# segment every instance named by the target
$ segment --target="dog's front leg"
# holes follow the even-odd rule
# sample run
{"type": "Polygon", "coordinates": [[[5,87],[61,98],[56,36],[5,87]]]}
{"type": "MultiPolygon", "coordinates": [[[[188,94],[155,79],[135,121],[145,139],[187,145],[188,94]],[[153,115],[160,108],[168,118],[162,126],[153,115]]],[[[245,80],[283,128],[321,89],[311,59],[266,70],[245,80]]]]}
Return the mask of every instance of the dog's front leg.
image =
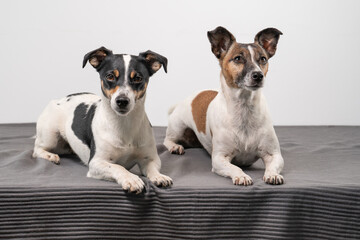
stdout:
{"type": "Polygon", "coordinates": [[[171,186],[173,182],[171,178],[167,176],[160,173],[159,171],[161,167],[161,161],[157,154],[152,158],[147,157],[139,162],[139,166],[141,171],[144,176],[148,177],[150,181],[154,183],[156,186],[160,186],[164,187],[171,186]]]}
{"type": "Polygon", "coordinates": [[[281,171],[282,170],[284,165],[284,161],[281,154],[279,153],[276,153],[272,154],[268,154],[262,157],[262,159],[265,165],[265,173],[263,179],[266,183],[272,184],[279,185],[284,183],[284,179],[282,175],[280,175],[281,171]]]}
{"type": "Polygon", "coordinates": [[[213,151],[212,158],[212,171],[218,174],[219,175],[226,177],[230,177],[232,180],[233,184],[238,185],[243,185],[245,186],[254,184],[251,178],[251,177],[244,173],[241,168],[238,167],[231,163],[232,157],[234,157],[229,154],[226,154],[222,152],[217,152],[213,151]]]}
{"type": "Polygon", "coordinates": [[[122,186],[122,188],[126,191],[138,193],[142,192],[144,186],[144,182],[136,175],[130,172],[122,166],[117,164],[111,163],[103,159],[94,157],[89,164],[89,170],[87,176],[98,179],[111,180],[115,181],[122,186]]]}

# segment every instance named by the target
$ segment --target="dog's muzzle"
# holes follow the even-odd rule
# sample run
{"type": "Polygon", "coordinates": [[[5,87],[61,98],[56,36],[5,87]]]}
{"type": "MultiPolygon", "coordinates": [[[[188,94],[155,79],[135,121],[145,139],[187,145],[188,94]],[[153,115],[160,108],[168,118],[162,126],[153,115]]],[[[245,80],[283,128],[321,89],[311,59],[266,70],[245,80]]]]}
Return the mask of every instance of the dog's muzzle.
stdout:
{"type": "Polygon", "coordinates": [[[251,91],[254,91],[262,87],[263,85],[264,76],[262,72],[260,71],[255,71],[249,74],[247,82],[246,80],[245,82],[245,88],[251,91]]]}
{"type": "Polygon", "coordinates": [[[128,108],[130,101],[130,99],[128,97],[124,96],[118,96],[115,100],[117,107],[118,105],[119,112],[123,114],[127,113],[129,109],[128,108]]]}
{"type": "Polygon", "coordinates": [[[264,76],[262,72],[258,71],[255,72],[254,71],[251,75],[251,78],[253,82],[257,84],[261,83],[262,79],[263,81],[264,76]]]}

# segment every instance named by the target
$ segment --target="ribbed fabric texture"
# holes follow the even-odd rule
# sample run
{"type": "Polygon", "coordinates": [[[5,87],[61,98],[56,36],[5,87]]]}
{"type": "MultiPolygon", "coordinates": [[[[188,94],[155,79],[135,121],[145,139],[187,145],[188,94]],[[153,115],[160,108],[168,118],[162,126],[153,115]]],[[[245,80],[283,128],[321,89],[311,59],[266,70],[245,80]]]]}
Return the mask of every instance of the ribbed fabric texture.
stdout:
{"type": "Polygon", "coordinates": [[[94,238],[105,239],[296,239],[357,239],[360,235],[360,228],[359,217],[360,210],[359,203],[360,195],[359,191],[351,193],[351,189],[299,189],[295,191],[273,190],[236,192],[217,189],[199,189],[195,192],[184,189],[152,191],[148,194],[141,196],[130,196],[119,190],[110,189],[46,189],[2,189],[0,193],[1,202],[0,229],[0,239],[90,239],[94,238]]]}
{"type": "Polygon", "coordinates": [[[87,169],[72,156],[64,156],[59,167],[44,160],[30,158],[33,141],[34,125],[0,125],[0,187],[0,239],[19,239],[23,240],[36,239],[167,239],[312,239],[360,239],[360,178],[358,172],[360,168],[359,128],[289,127],[277,128],[287,168],[284,169],[285,184],[281,186],[266,185],[261,179],[264,169],[261,163],[244,170],[254,179],[254,185],[249,187],[233,186],[230,180],[211,173],[211,159],[202,149],[188,149],[184,156],[170,155],[161,144],[166,128],[154,128],[158,145],[158,150],[163,163],[162,173],[171,175],[174,181],[174,187],[167,189],[157,188],[145,178],[146,190],[144,194],[137,195],[127,194],[115,183],[86,178],[87,169]]]}

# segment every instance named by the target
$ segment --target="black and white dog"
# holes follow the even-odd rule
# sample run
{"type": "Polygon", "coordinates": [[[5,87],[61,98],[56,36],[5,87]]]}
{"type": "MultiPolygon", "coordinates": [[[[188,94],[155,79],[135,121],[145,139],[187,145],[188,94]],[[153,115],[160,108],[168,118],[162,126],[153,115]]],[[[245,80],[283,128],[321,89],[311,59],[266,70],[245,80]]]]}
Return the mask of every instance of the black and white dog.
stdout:
{"type": "Polygon", "coordinates": [[[73,94],[61,99],[51,101],[47,106],[38,119],[33,157],[43,158],[57,164],[61,162],[58,154],[76,153],[84,163],[89,166],[88,177],[100,179],[114,180],[125,190],[138,193],[144,189],[144,182],[136,175],[127,170],[138,164],[142,173],[158,186],[169,186],[173,183],[171,178],[160,173],[161,162],[158,155],[152,129],[144,109],[145,96],[149,78],[163,66],[167,72],[167,59],[160,55],[149,50],[138,55],[113,54],[111,50],[102,47],[84,55],[83,68],[88,61],[100,74],[102,97],[89,93],[83,93],[73,94]]]}
{"type": "Polygon", "coordinates": [[[251,177],[244,173],[240,167],[249,166],[260,158],[265,162],[264,182],[271,184],[283,184],[284,180],[281,174],[284,163],[281,153],[278,139],[274,130],[264,97],[261,91],[268,71],[268,60],[275,54],[279,38],[282,33],[274,28],[268,28],[261,31],[255,36],[254,43],[246,44],[236,42],[235,37],[223,27],[219,27],[214,30],[207,32],[212,51],[218,60],[221,68],[220,80],[221,86],[221,91],[201,91],[179,103],[169,111],[169,123],[164,144],[171,153],[184,154],[184,146],[193,147],[203,146],[212,157],[212,171],[220,175],[231,178],[233,183],[237,185],[249,185],[253,183],[251,177]]]}

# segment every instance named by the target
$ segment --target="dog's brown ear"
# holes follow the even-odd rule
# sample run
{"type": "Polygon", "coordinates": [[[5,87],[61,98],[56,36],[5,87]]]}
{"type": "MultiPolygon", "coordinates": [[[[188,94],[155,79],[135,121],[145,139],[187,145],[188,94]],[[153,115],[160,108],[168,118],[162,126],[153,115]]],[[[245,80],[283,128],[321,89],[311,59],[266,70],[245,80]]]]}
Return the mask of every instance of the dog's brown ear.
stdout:
{"type": "Polygon", "coordinates": [[[167,65],[168,61],[167,58],[150,50],[148,50],[148,51],[140,53],[139,56],[140,57],[142,58],[151,76],[161,68],[161,64],[163,67],[165,72],[167,73],[167,65]]]}
{"type": "Polygon", "coordinates": [[[211,44],[211,49],[215,56],[219,59],[221,59],[229,49],[233,42],[236,41],[235,37],[226,29],[220,26],[218,27],[212,31],[208,31],[207,34],[209,40],[211,44]]]}
{"type": "Polygon", "coordinates": [[[99,67],[101,63],[105,58],[105,57],[113,54],[111,50],[105,48],[105,47],[101,47],[88,53],[84,56],[83,63],[83,68],[84,68],[87,62],[87,61],[95,68],[99,67]]]}
{"type": "Polygon", "coordinates": [[[273,56],[275,54],[277,47],[277,45],[280,35],[282,35],[282,32],[275,28],[268,28],[261,31],[256,35],[254,40],[255,42],[256,43],[263,47],[267,53],[269,58],[273,56]]]}

